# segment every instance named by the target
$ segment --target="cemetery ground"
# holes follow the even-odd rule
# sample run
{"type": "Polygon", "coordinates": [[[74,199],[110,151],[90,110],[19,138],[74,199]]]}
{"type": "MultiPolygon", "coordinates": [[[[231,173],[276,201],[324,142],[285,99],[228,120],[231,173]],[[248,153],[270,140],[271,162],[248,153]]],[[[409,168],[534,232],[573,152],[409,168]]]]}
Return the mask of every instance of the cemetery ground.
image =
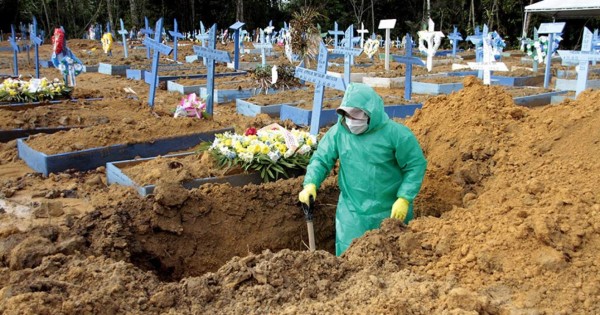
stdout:
{"type": "MultiPolygon", "coordinates": [[[[447,95],[423,97],[423,108],[402,122],[415,133],[429,162],[423,187],[414,204],[418,218],[406,226],[392,219],[355,241],[341,257],[334,256],[335,210],[338,192],[336,169],[318,191],[314,222],[318,252],[307,251],[306,222],[297,200],[303,176],[257,185],[206,184],[190,190],[182,188],[179,181],[207,174],[214,166],[200,154],[179,159],[179,164],[161,158],[144,165],[138,172],[141,180],[155,183],[154,193],[144,198],[131,188],[108,183],[105,165],[86,171],[67,170],[44,176],[33,171],[17,155],[16,140],[0,143],[0,312],[7,314],[139,313],[154,314],[360,314],[364,313],[429,314],[590,314],[600,312],[600,265],[596,257],[600,247],[600,197],[597,185],[600,180],[600,129],[600,92],[587,90],[574,99],[550,106],[526,107],[515,105],[509,88],[483,85],[477,78],[466,77],[462,89],[447,95]],[[205,173],[194,173],[188,166],[198,168],[205,173]]],[[[236,113],[235,101],[215,105],[214,120],[171,118],[182,95],[158,88],[154,111],[147,106],[148,85],[142,81],[95,73],[81,73],[74,94],[104,98],[98,101],[80,101],[18,109],[0,109],[1,129],[65,126],[85,127],[50,135],[38,135],[26,140],[45,152],[61,152],[120,143],[147,141],[175,135],[234,127],[239,133],[250,127],[262,127],[275,122],[292,129],[293,123],[265,114],[250,118],[236,113]]],[[[114,61],[147,64],[144,50],[130,50],[130,59],[139,54],[139,61],[121,60],[117,44],[114,61]]],[[[403,96],[403,88],[376,89],[385,98],[403,96]]],[[[2,51],[0,73],[9,73],[12,55],[2,51]]],[[[21,53],[21,73],[33,72],[21,53]]],[[[42,76],[58,77],[57,69],[42,69],[42,76]]],[[[294,92],[280,92],[278,101],[289,101],[294,92]]],[[[100,44],[81,43],[89,50],[101,51],[100,44]]],[[[181,46],[180,60],[191,53],[191,47],[181,46]]],[[[86,56],[71,44],[73,51],[86,63],[86,56]]],[[[49,45],[43,45],[41,55],[49,56],[49,45]]],[[[324,97],[336,98],[336,91],[324,97]]]]}

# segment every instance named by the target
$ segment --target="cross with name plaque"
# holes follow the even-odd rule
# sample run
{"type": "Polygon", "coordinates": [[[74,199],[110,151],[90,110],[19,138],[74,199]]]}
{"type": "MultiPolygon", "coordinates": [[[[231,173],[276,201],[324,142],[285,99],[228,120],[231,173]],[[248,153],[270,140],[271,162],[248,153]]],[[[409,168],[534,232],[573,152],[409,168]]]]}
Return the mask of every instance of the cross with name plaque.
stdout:
{"type": "Polygon", "coordinates": [[[206,111],[209,115],[213,115],[214,93],[214,79],[215,61],[228,63],[231,62],[231,58],[228,52],[219,50],[216,49],[216,29],[217,25],[213,24],[208,33],[208,47],[197,46],[193,46],[194,51],[198,57],[205,57],[207,61],[206,65],[207,69],[207,88],[206,111]]]}
{"type": "Polygon", "coordinates": [[[325,87],[333,88],[338,90],[345,91],[346,89],[346,85],[343,78],[327,74],[328,56],[328,52],[323,42],[321,42],[319,46],[319,51],[317,63],[317,70],[306,69],[300,66],[296,67],[295,72],[295,76],[301,80],[311,82],[315,84],[315,91],[312,111],[310,133],[313,135],[317,135],[319,131],[320,121],[320,117],[323,103],[324,91],[325,87]]]}
{"type": "Polygon", "coordinates": [[[161,17],[156,24],[155,33],[154,31],[155,37],[153,38],[146,36],[143,43],[148,49],[153,49],[153,56],[149,84],[150,84],[149,97],[148,103],[152,109],[154,104],[156,90],[158,77],[158,70],[159,58],[160,54],[169,55],[173,48],[167,45],[161,43],[161,37],[163,25],[163,20],[161,17]]]}

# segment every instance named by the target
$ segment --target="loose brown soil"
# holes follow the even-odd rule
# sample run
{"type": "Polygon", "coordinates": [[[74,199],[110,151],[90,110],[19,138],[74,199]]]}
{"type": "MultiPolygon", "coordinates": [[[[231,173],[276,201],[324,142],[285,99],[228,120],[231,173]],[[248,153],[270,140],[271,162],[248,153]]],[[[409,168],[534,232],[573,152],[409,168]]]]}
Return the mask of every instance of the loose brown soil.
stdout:
{"type": "MultiPolygon", "coordinates": [[[[355,241],[342,257],[334,257],[335,209],[339,192],[335,170],[319,189],[314,221],[318,252],[307,252],[306,224],[297,200],[303,177],[244,187],[211,184],[187,191],[175,179],[159,182],[153,195],[143,199],[133,189],[107,184],[104,166],[88,172],[67,171],[45,177],[36,174],[18,158],[14,141],[0,145],[0,312],[6,314],[141,314],[389,314],[600,314],[600,286],[597,254],[600,249],[600,195],[596,186],[600,179],[599,91],[587,91],[558,105],[530,108],[516,106],[503,86],[483,86],[471,76],[464,81],[465,88],[451,94],[428,98],[422,109],[404,122],[416,135],[428,160],[427,175],[415,204],[417,219],[406,226],[392,219],[355,241]]],[[[236,115],[234,102],[216,105],[214,121],[172,118],[169,111],[182,96],[159,90],[153,111],[146,106],[148,87],[144,83],[96,74],[81,75],[77,84],[82,88],[101,90],[106,99],[96,107],[73,106],[71,116],[89,117],[83,110],[99,108],[97,115],[105,115],[111,122],[82,129],[77,137],[40,136],[28,141],[62,142],[66,145],[121,135],[121,141],[136,141],[141,134],[166,135],[232,125],[241,130],[280,121],[262,114],[254,118],[236,115]],[[123,122],[118,107],[131,110],[132,123],[123,122]],[[135,89],[139,100],[128,99],[124,87],[135,89]]],[[[14,116],[0,116],[2,120],[24,119],[25,110],[14,116]]],[[[0,59],[10,66],[10,54],[1,52],[0,59]]]]}

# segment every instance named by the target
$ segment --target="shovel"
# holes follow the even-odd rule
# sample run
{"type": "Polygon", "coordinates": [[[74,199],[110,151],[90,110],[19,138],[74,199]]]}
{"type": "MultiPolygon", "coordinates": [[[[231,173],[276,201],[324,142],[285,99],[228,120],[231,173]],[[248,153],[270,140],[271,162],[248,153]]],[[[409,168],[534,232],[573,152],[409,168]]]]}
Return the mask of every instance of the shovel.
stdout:
{"type": "Polygon", "coordinates": [[[309,204],[301,203],[301,206],[304,213],[307,224],[308,235],[309,241],[309,251],[314,252],[316,248],[315,241],[314,233],[313,218],[313,209],[314,201],[312,197],[312,195],[309,200],[309,204]]]}

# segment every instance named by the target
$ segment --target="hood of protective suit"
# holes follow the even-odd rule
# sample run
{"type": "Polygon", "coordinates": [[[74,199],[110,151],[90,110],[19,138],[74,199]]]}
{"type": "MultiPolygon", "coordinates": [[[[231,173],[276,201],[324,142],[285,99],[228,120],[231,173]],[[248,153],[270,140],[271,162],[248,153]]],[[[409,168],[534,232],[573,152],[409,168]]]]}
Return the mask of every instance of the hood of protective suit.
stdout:
{"type": "MultiPolygon", "coordinates": [[[[354,107],[363,110],[370,118],[369,126],[366,133],[379,129],[389,121],[389,117],[384,110],[384,104],[382,98],[376,93],[372,87],[362,83],[350,83],[343,97],[340,107],[354,107]]],[[[342,116],[341,114],[337,121],[341,124],[342,116]]]]}

